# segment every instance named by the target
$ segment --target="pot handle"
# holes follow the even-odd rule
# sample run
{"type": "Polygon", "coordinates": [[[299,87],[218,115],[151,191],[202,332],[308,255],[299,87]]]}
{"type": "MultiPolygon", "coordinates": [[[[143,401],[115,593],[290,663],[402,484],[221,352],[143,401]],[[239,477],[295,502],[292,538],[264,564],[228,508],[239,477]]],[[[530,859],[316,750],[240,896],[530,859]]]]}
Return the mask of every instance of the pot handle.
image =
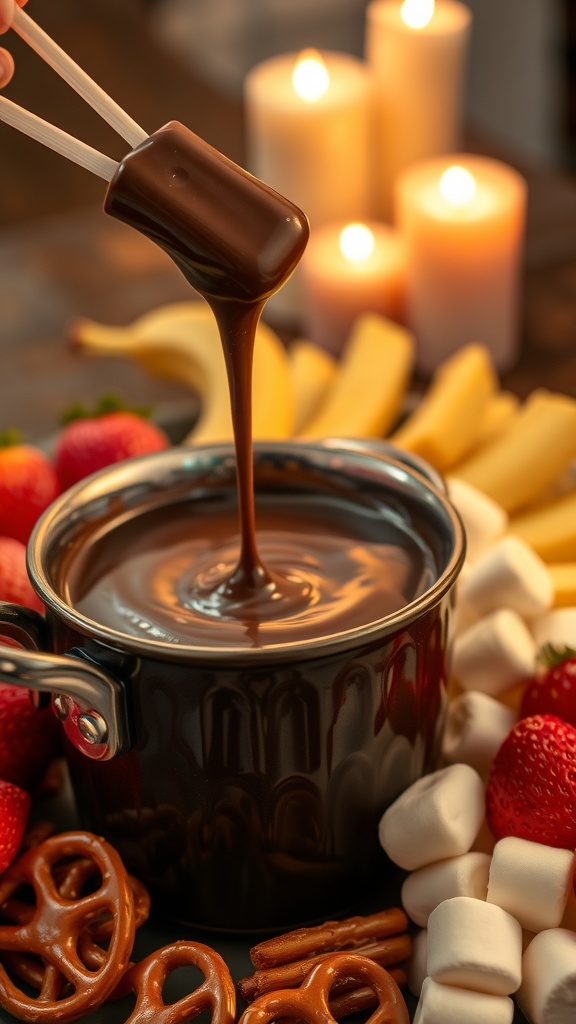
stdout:
{"type": "Polygon", "coordinates": [[[0,602],[0,634],[22,643],[25,650],[0,643],[0,678],[11,684],[29,688],[34,704],[41,706],[43,695],[51,695],[53,709],[62,723],[65,732],[70,741],[87,756],[96,760],[108,760],[129,748],[130,742],[124,685],[89,659],[83,651],[73,649],[65,655],[45,653],[39,649],[49,645],[46,623],[38,613],[21,606],[0,602]]]}

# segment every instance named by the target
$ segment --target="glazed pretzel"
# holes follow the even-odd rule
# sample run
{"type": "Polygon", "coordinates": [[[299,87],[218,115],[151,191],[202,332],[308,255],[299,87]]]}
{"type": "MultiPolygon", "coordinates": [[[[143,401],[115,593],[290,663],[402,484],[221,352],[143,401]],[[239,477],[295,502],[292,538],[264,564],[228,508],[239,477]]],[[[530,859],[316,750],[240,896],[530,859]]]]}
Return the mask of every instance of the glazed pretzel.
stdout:
{"type": "Polygon", "coordinates": [[[396,984],[384,968],[358,953],[341,952],[328,956],[313,969],[299,988],[281,990],[258,997],[242,1014],[239,1024],[266,1024],[282,1018],[294,1021],[302,1021],[306,1024],[335,1024],[335,1018],[329,1004],[330,991],[335,983],[356,982],[356,987],[368,987],[374,991],[378,999],[378,1005],[365,1024],[410,1024],[407,1007],[396,984]]]}
{"type": "MultiPolygon", "coordinates": [[[[61,896],[70,900],[79,900],[86,892],[91,882],[100,875],[96,861],[83,857],[64,866],[62,874],[62,880],[57,884],[61,896]]],[[[135,928],[138,929],[148,918],[150,910],[150,896],[144,884],[131,875],[127,875],[127,879],[134,901],[135,928]]],[[[94,942],[106,942],[110,940],[114,925],[113,914],[104,907],[102,913],[90,919],[86,926],[86,932],[94,942]]]]}
{"type": "Polygon", "coordinates": [[[25,919],[12,924],[0,924],[0,952],[19,955],[30,954],[45,964],[38,996],[29,996],[12,981],[4,967],[0,964],[0,1005],[23,1021],[68,1022],[97,1007],[109,996],[128,965],[135,934],[134,901],[125,869],[119,856],[104,840],[86,832],[70,832],[51,837],[20,856],[0,878],[0,907],[13,899],[22,885],[31,887],[36,903],[22,915],[25,919]],[[100,887],[78,898],[69,898],[61,893],[58,884],[59,864],[64,858],[86,858],[93,863],[101,879],[100,887]],[[112,924],[108,950],[96,947],[86,930],[91,922],[99,919],[103,913],[111,916],[112,924]],[[86,963],[82,957],[82,947],[87,944],[100,950],[97,963],[86,963]]]}
{"type": "MultiPolygon", "coordinates": [[[[87,923],[85,931],[78,938],[78,948],[81,959],[85,966],[94,971],[100,969],[106,961],[107,951],[96,943],[109,942],[113,929],[113,919],[110,912],[106,912],[87,923]]],[[[83,857],[56,868],[54,872],[60,895],[71,900],[78,900],[85,891],[87,884],[100,874],[94,861],[83,857]]],[[[17,977],[33,989],[40,991],[43,985],[46,965],[40,958],[26,952],[6,952],[0,955],[0,961],[17,977]]],[[[135,928],[139,928],[148,919],[150,908],[150,896],[145,886],[132,875],[127,875],[134,902],[135,928]]],[[[23,924],[29,922],[35,909],[31,904],[11,897],[0,908],[0,923],[23,924]]]]}
{"type": "Polygon", "coordinates": [[[212,1024],[234,1024],[236,1005],[235,988],[226,964],[217,952],[204,944],[183,940],[163,947],[129,969],[122,982],[122,991],[133,991],[137,997],[133,1012],[124,1024],[187,1024],[204,1011],[210,1009],[212,1013],[212,1024]],[[162,1000],[162,991],[165,980],[172,971],[180,967],[191,965],[198,967],[204,975],[204,981],[192,992],[172,1004],[165,1004],[162,1000]]]}

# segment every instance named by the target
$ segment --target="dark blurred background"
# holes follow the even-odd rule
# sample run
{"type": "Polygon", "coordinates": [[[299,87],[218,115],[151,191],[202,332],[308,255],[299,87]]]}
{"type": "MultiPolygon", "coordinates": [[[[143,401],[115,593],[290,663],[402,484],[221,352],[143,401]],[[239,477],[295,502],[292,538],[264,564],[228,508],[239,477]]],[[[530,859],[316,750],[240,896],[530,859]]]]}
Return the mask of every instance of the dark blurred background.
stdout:
{"type": "MultiPolygon", "coordinates": [[[[68,325],[77,316],[123,325],[154,306],[190,298],[190,289],[170,259],[146,238],[101,213],[105,182],[0,122],[0,428],[14,425],[30,437],[42,437],[54,430],[62,411],[77,399],[89,403],[113,389],[135,406],[191,399],[185,387],[153,379],[131,361],[80,358],[67,343],[68,325]]],[[[466,147],[513,164],[528,178],[528,215],[521,316],[521,359],[502,383],[523,396],[537,385],[576,394],[576,0],[465,0],[473,10],[474,20],[465,103],[466,147]]],[[[244,163],[242,84],[247,70],[266,56],[313,46],[363,53],[366,0],[30,0],[27,10],[148,133],[172,119],[178,119],[237,162],[244,163]]],[[[5,92],[10,98],[118,160],[129,147],[11,31],[1,39],[16,55],[17,74],[5,92]]]]}
{"type": "MultiPolygon", "coordinates": [[[[243,161],[242,82],[248,69],[266,56],[311,45],[362,54],[364,42],[364,19],[367,0],[30,0],[27,10],[146,130],[152,131],[171,118],[176,117],[233,158],[243,161]]],[[[572,169],[576,159],[576,0],[465,0],[474,16],[466,100],[466,123],[520,156],[572,169]]],[[[0,226],[100,199],[103,183],[0,123],[0,226]]],[[[17,75],[6,91],[6,95],[116,158],[121,156],[126,145],[11,32],[3,38],[17,59],[17,75]]]]}

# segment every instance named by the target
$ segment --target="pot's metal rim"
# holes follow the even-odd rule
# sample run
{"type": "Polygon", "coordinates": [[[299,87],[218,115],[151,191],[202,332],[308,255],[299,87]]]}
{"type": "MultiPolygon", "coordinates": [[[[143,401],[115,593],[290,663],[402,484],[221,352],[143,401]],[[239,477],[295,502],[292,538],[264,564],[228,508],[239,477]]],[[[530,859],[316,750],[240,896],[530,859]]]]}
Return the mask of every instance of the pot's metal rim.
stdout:
{"type": "Polygon", "coordinates": [[[313,458],[340,457],[369,471],[384,463],[393,471],[410,479],[426,493],[426,500],[440,507],[451,533],[452,553],[443,571],[428,591],[396,612],[362,626],[296,644],[292,641],[263,647],[240,648],[181,645],[146,637],[136,637],[100,624],[88,618],[69,605],[53,588],[44,566],[43,556],[55,526],[63,516],[78,517],[86,502],[114,492],[113,484],[139,491],[135,478],[150,485],[161,466],[165,476],[167,469],[180,470],[193,463],[211,465],[235,455],[230,444],[203,446],[201,450],[174,447],[164,451],[132,459],[94,474],[68,490],[55,501],[38,520],[29,542],[27,554],[28,570],[33,586],[48,609],[69,627],[110,648],[160,661],[212,664],[223,659],[231,666],[251,665],[257,659],[259,666],[280,659],[286,662],[312,660],[386,638],[406,627],[438,605],[455,584],[464,561],[466,543],[464,529],[459,515],[440,486],[442,478],[423,461],[409,457],[386,442],[343,441],[333,438],[325,442],[261,442],[254,445],[255,456],[299,454],[313,458]]]}

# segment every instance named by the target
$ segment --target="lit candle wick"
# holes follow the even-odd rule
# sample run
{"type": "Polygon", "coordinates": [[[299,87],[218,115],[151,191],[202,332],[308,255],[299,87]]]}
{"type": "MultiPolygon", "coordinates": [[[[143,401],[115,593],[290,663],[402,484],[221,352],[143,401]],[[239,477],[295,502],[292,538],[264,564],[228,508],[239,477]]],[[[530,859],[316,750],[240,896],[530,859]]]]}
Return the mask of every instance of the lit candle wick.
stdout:
{"type": "Polygon", "coordinates": [[[454,207],[461,208],[469,205],[476,193],[476,181],[472,173],[463,167],[455,165],[449,168],[442,174],[439,184],[440,192],[444,200],[454,207]]]}
{"type": "Polygon", "coordinates": [[[434,14],[435,4],[435,0],[404,0],[400,9],[400,14],[403,21],[409,28],[418,29],[426,27],[430,22],[434,14]]]}
{"type": "Polygon", "coordinates": [[[307,102],[315,102],[327,92],[330,84],[330,77],[325,63],[320,54],[314,50],[305,50],[300,55],[293,71],[292,78],[293,87],[298,96],[307,102]]]}
{"type": "Polygon", "coordinates": [[[365,225],[360,223],[354,223],[346,226],[340,233],[339,242],[340,251],[346,260],[352,263],[362,263],[367,261],[373,253],[375,248],[375,240],[373,232],[365,225]]]}

